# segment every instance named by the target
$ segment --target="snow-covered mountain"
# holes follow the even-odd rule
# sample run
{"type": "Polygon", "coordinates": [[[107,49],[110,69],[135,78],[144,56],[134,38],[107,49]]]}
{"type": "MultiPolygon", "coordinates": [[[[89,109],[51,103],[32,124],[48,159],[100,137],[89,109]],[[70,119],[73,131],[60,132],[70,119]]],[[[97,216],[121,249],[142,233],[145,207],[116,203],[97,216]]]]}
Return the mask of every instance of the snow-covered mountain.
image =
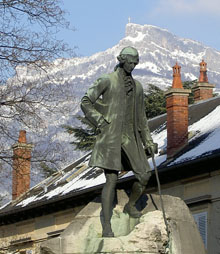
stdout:
{"type": "MultiPolygon", "coordinates": [[[[52,68],[47,69],[47,73],[42,72],[41,75],[32,70],[21,68],[17,70],[19,80],[23,79],[31,82],[35,82],[39,87],[44,86],[45,82],[50,82],[47,77],[52,76],[57,78],[51,80],[54,84],[63,91],[63,98],[66,98],[64,103],[59,104],[60,108],[64,107],[69,110],[65,110],[66,114],[59,112],[56,114],[48,116],[46,112],[42,110],[41,117],[44,121],[40,136],[35,136],[31,130],[27,130],[29,134],[29,139],[33,143],[37,144],[35,147],[35,151],[43,149],[50,144],[53,150],[52,154],[60,158],[59,168],[60,168],[74,161],[78,155],[74,150],[73,146],[68,143],[73,139],[61,127],[62,124],[74,125],[76,123],[75,119],[75,115],[80,113],[79,103],[81,98],[88,88],[101,74],[112,72],[117,62],[116,57],[122,49],[127,46],[133,46],[139,51],[140,61],[132,75],[141,82],[146,90],[149,83],[156,85],[165,90],[172,82],[172,67],[177,61],[181,68],[182,80],[196,80],[199,76],[199,64],[203,58],[208,63],[208,74],[209,82],[216,84],[216,87],[220,89],[220,52],[193,40],[181,38],[164,29],[150,25],[143,25],[128,23],[126,26],[126,31],[125,36],[118,44],[103,52],[99,52],[89,57],[77,57],[70,59],[57,59],[52,68]]],[[[13,127],[17,133],[22,126],[13,127]]],[[[56,101],[55,95],[53,100],[56,101]]]]}
{"type": "Polygon", "coordinates": [[[141,81],[143,85],[147,88],[147,84],[152,83],[164,89],[172,83],[172,66],[177,62],[181,66],[182,80],[194,80],[198,78],[199,74],[199,64],[203,58],[208,64],[208,72],[209,82],[216,84],[220,89],[220,52],[193,40],[178,37],[165,29],[150,25],[143,25],[128,23],[126,26],[126,31],[125,36],[118,44],[103,52],[99,52],[89,57],[84,57],[61,60],[56,60],[55,63],[56,67],[49,71],[54,74],[59,75],[63,75],[63,83],[71,85],[74,91],[74,94],[80,97],[92,83],[97,78],[104,73],[112,72],[117,62],[116,57],[123,47],[130,46],[136,47],[140,55],[140,62],[137,66],[133,74],[137,79],[141,81]]]}
{"type": "Polygon", "coordinates": [[[198,78],[199,74],[199,64],[203,58],[208,64],[208,72],[209,82],[217,84],[220,88],[220,52],[193,40],[180,38],[166,30],[155,26],[147,25],[140,25],[131,23],[127,23],[125,37],[115,46],[103,52],[96,53],[90,57],[76,58],[65,60],[61,66],[59,66],[59,60],[57,61],[58,69],[56,70],[57,74],[61,73],[65,73],[65,80],[76,88],[81,90],[79,91],[82,95],[95,79],[103,73],[110,72],[112,71],[117,62],[116,57],[124,46],[134,46],[139,51],[140,57],[140,62],[137,66],[134,72],[134,76],[144,84],[152,83],[165,89],[167,86],[171,85],[172,79],[172,66],[177,62],[182,66],[182,80],[193,80],[198,78]]]}

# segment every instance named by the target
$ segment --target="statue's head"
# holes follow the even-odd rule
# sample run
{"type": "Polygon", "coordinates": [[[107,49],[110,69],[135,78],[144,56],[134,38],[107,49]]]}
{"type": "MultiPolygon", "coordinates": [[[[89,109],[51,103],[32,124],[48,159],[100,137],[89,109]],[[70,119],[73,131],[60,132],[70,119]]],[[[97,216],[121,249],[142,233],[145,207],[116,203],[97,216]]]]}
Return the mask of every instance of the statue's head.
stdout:
{"type": "Polygon", "coordinates": [[[138,63],[139,63],[139,56],[138,52],[135,48],[131,47],[126,47],[122,49],[122,50],[117,58],[119,60],[120,64],[120,65],[126,72],[130,74],[138,63]]]}

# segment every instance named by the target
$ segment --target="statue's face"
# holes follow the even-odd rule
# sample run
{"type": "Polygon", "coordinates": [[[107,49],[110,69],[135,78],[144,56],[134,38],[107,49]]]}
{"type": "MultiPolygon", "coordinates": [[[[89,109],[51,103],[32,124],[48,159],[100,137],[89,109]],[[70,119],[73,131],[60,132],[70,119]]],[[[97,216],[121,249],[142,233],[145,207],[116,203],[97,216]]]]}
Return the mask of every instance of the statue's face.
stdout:
{"type": "Polygon", "coordinates": [[[127,55],[125,59],[125,61],[123,65],[123,68],[125,72],[129,74],[133,71],[135,67],[138,63],[139,62],[139,58],[140,57],[136,56],[127,55]]]}

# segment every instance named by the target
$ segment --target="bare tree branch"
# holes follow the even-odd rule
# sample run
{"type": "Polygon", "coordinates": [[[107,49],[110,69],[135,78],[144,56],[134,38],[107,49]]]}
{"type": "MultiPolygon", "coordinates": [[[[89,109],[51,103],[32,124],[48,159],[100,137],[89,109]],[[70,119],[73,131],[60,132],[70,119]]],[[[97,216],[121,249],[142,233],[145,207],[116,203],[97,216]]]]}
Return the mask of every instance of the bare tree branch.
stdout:
{"type": "Polygon", "coordinates": [[[63,116],[69,113],[65,103],[71,95],[67,87],[62,85],[62,77],[56,77],[46,71],[54,66],[53,60],[67,56],[74,56],[74,49],[70,49],[64,42],[56,39],[57,32],[62,28],[71,28],[65,18],[65,12],[62,8],[62,0],[0,0],[0,178],[2,173],[10,175],[11,165],[13,156],[11,147],[17,140],[17,136],[20,128],[27,128],[34,137],[35,146],[32,161],[37,164],[42,163],[47,163],[56,168],[57,162],[62,158],[58,155],[60,148],[60,144],[42,140],[45,135],[50,135],[47,126],[49,126],[49,121],[53,121],[56,115],[63,116]]]}

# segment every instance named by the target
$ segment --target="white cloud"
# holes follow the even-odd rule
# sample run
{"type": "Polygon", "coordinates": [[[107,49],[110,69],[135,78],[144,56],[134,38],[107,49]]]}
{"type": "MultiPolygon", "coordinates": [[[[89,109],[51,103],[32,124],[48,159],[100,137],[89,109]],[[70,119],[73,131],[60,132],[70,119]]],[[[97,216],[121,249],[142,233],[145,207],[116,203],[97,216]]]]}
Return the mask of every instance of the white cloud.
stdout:
{"type": "Polygon", "coordinates": [[[159,0],[159,1],[156,7],[153,12],[153,14],[168,14],[170,13],[180,15],[196,15],[200,14],[201,15],[205,14],[210,15],[218,15],[219,17],[220,9],[220,1],[218,0],[168,0],[159,0]]]}

